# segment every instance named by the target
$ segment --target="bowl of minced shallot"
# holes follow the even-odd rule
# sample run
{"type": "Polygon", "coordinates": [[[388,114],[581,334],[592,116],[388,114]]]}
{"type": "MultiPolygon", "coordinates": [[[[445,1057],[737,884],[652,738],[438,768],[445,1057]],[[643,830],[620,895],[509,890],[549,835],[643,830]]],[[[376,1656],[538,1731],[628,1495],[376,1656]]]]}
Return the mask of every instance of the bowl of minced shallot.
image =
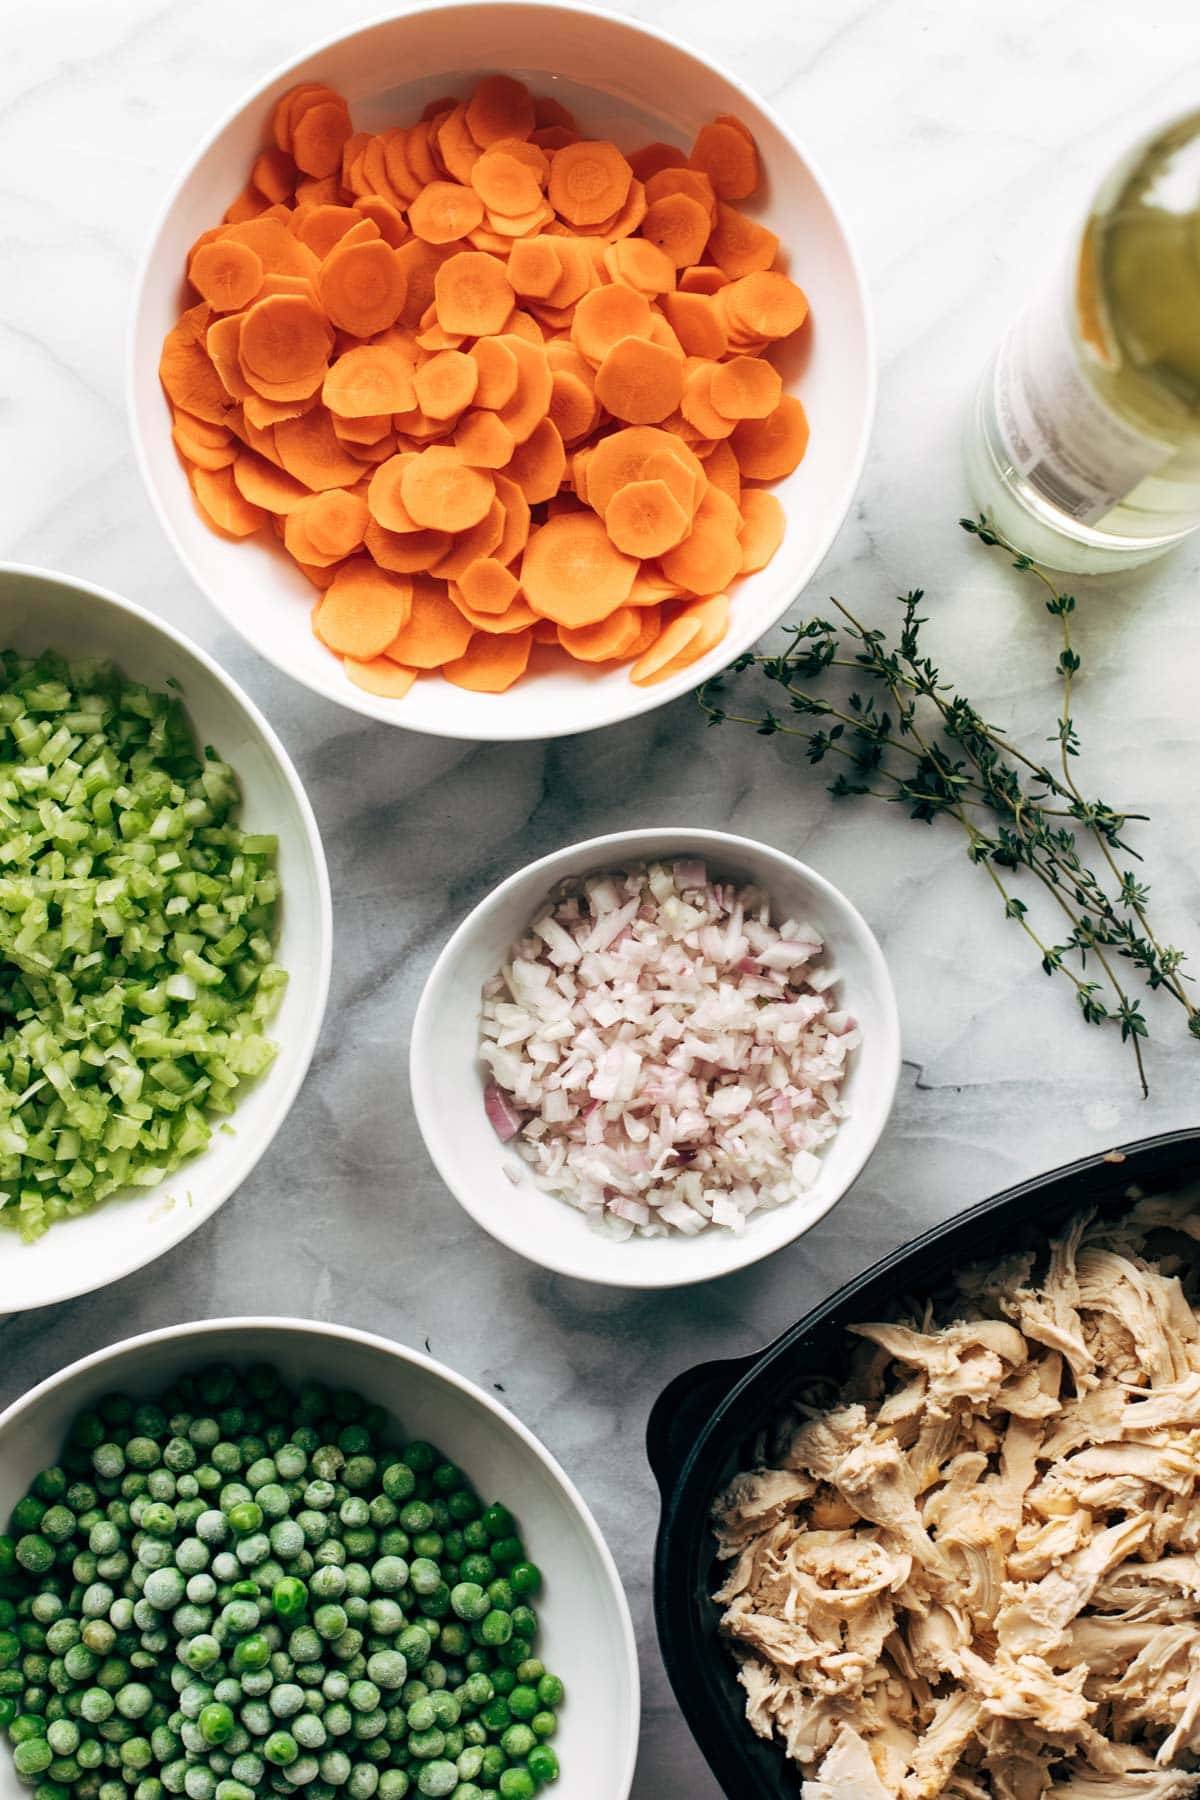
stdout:
{"type": "Polygon", "coordinates": [[[882,951],[867,923],[844,895],[813,869],[766,845],[721,832],[681,828],[617,833],[570,846],[517,871],[485,898],[453,934],[426,981],[411,1039],[411,1089],[424,1141],[444,1181],[471,1216],[502,1243],[554,1271],[609,1285],[651,1289],[704,1280],[751,1264],[805,1233],[846,1192],[867,1162],[889,1116],[900,1069],[900,1036],[895,995],[882,951]]]}

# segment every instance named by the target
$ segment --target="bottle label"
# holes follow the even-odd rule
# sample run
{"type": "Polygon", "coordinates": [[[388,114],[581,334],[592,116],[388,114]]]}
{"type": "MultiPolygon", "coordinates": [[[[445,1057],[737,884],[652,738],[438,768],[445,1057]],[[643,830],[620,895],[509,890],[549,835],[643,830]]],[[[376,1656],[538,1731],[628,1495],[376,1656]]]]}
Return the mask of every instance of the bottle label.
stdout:
{"type": "Polygon", "coordinates": [[[995,415],[1004,447],[1018,473],[1029,480],[1049,502],[1080,524],[1095,525],[1173,453],[1173,445],[1143,432],[1118,416],[1102,399],[1080,366],[1080,352],[1073,341],[1062,290],[1057,287],[1022,314],[1001,346],[995,367],[995,415]]]}

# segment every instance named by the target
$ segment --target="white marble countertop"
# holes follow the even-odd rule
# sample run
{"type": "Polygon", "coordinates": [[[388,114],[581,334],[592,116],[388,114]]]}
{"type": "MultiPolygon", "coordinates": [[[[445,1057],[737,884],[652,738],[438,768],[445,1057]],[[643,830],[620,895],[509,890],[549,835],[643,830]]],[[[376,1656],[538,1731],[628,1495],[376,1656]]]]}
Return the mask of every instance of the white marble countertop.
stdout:
{"type": "MultiPolygon", "coordinates": [[[[948,828],[921,832],[898,816],[837,805],[786,746],[706,728],[691,701],[587,738],[497,748],[420,739],[357,719],[288,683],[233,638],[182,572],[153,517],[135,471],[122,403],[124,332],[137,256],[170,180],[214,118],[335,22],[320,0],[271,7],[230,0],[5,0],[0,83],[0,556],[87,576],[165,614],[211,649],[266,709],[294,756],[324,829],[333,882],[337,936],[332,1000],[313,1070],[289,1121],[247,1185],[204,1230],[142,1273],[72,1304],[0,1323],[0,1403],[69,1360],[132,1332],[196,1316],[263,1310],[348,1322],[420,1345],[502,1396],[564,1462],[591,1503],[623,1569],[642,1649],[645,1715],[637,1800],[703,1800],[717,1792],[676,1710],[658,1660],[648,1593],[657,1499],[641,1446],[648,1405],[670,1375],[696,1361],[760,1346],[823,1292],[924,1226],[1013,1181],[1122,1140],[1200,1121],[1199,1056],[1170,1015],[1147,1053],[1153,1097],[1142,1102],[1116,1038],[1081,1026],[1066,988],[1044,978],[948,828]],[[458,919],[500,876],[560,843],[627,824],[723,825],[794,850],[848,890],[881,936],[900,992],[906,1058],[896,1110],[879,1151],[852,1193],[811,1235],[765,1264],[706,1288],[645,1298],[586,1287],[540,1273],[480,1234],[441,1188],[417,1137],[403,1075],[410,1015],[431,958],[458,919]]],[[[909,585],[926,587],[932,648],[993,717],[1035,737],[1055,715],[1052,629],[1035,595],[961,534],[960,422],[979,367],[1109,159],[1146,126],[1197,103],[1200,13],[1189,0],[1097,7],[1089,0],[815,0],[813,5],[637,0],[628,10],[684,35],[765,94],[808,144],[841,198],[865,260],[880,328],[881,404],[872,453],[856,506],[809,598],[836,592],[873,620],[909,585]]],[[[1084,592],[1075,632],[1085,662],[1076,704],[1090,788],[1154,816],[1142,834],[1166,931],[1200,946],[1199,541],[1140,576],[1084,592]]],[[[347,28],[381,9],[373,0],[343,0],[335,15],[347,28]]]]}

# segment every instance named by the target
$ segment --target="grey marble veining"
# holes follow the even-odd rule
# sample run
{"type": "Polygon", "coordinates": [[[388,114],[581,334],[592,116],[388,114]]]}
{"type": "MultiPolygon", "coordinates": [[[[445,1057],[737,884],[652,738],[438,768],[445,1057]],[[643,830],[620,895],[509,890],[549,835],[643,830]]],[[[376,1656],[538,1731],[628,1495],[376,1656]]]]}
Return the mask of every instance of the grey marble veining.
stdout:
{"type": "MultiPolygon", "coordinates": [[[[502,1396],[563,1461],[592,1505],[623,1569],[641,1643],[646,1713],[637,1800],[704,1800],[717,1793],[673,1705],[656,1653],[647,1582],[657,1500],[641,1447],[646,1411],[665,1380],[694,1361],[754,1349],[832,1286],[918,1230],[1012,1181],[1126,1138],[1200,1121],[1199,1054],[1161,1008],[1148,1058],[1153,1098],[1143,1103],[1115,1039],[1079,1025],[1068,992],[1043,977],[949,829],[920,830],[895,814],[838,806],[787,745],[707,729],[689,700],[618,728],[545,746],[453,745],[367,724],[289,684],[225,630],[176,564],[139,487],[122,414],[123,338],[136,261],[173,174],[210,123],[272,68],[334,25],[320,0],[267,8],[230,0],[6,0],[0,87],[0,555],[88,576],[160,611],[206,644],[267,711],[299,766],[326,837],[337,928],[332,1002],[313,1068],[291,1118],[248,1184],[207,1227],[146,1271],[73,1304],[0,1322],[0,1403],[73,1358],[129,1333],[190,1317],[258,1310],[349,1322],[420,1345],[502,1396]],[[442,1189],[418,1141],[404,1075],[409,1024],[425,971],[455,922],[500,876],[561,842],[620,826],[687,822],[730,827],[794,850],[848,890],[881,936],[900,991],[906,1059],[896,1110],[879,1152],[854,1190],[806,1239],[759,1267],[696,1290],[646,1297],[591,1289],[534,1270],[478,1232],[442,1189]]],[[[836,592],[873,621],[911,584],[927,588],[931,647],[990,715],[1035,740],[1054,718],[1054,643],[1037,595],[961,536],[960,423],[979,367],[1108,159],[1145,127],[1196,102],[1200,15],[1184,0],[1139,8],[1068,1],[818,0],[802,10],[778,0],[731,8],[706,0],[638,0],[628,10],[684,35],[764,93],[804,138],[843,201],[871,281],[881,337],[881,403],[873,450],[857,504],[807,601],[836,592]]],[[[1077,704],[1089,788],[1154,816],[1143,835],[1165,931],[1200,946],[1199,545],[1138,576],[1082,590],[1075,634],[1085,662],[1077,704]]],[[[346,28],[377,6],[345,0],[336,17],[346,28]]]]}

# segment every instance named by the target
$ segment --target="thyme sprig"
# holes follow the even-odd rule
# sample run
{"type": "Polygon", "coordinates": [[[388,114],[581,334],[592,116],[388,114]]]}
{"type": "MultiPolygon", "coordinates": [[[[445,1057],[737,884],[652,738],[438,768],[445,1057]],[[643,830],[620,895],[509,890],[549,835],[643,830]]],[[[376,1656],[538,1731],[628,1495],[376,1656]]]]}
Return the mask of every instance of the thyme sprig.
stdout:
{"type": "Polygon", "coordinates": [[[1141,1042],[1149,1033],[1141,1002],[1130,990],[1136,980],[1182,1005],[1191,1035],[1200,1040],[1200,1014],[1188,991],[1183,952],[1160,941],[1148,919],[1149,886],[1129,864],[1141,862],[1125,835],[1130,824],[1146,817],[1084,796],[1074,774],[1081,747],[1072,712],[1074,684],[1082,663],[1069,629],[1076,601],[982,516],[959,521],[982,545],[1009,553],[1015,567],[1043,585],[1047,612],[1059,622],[1061,702],[1051,741],[1058,755],[1043,762],[1017,747],[946,680],[921,645],[923,590],[902,596],[898,633],[866,627],[836,598],[837,622],[817,617],[787,628],[790,643],[774,655],[745,654],[697,692],[711,725],[739,723],[764,736],[799,736],[809,763],[840,762],[828,789],[836,798],[871,797],[906,807],[913,819],[927,824],[947,816],[963,830],[968,858],[987,874],[1009,918],[1031,939],[1046,975],[1060,975],[1072,985],[1085,1022],[1115,1024],[1133,1052],[1142,1093],[1148,1093],[1141,1042]],[[787,706],[754,714],[730,712],[724,697],[726,678],[754,668],[784,692],[787,706]],[[1062,934],[1047,939],[1035,925],[1011,878],[1023,872],[1039,885],[1064,920],[1062,934]],[[838,701],[814,689],[833,670],[850,671],[859,683],[838,701]]]}

